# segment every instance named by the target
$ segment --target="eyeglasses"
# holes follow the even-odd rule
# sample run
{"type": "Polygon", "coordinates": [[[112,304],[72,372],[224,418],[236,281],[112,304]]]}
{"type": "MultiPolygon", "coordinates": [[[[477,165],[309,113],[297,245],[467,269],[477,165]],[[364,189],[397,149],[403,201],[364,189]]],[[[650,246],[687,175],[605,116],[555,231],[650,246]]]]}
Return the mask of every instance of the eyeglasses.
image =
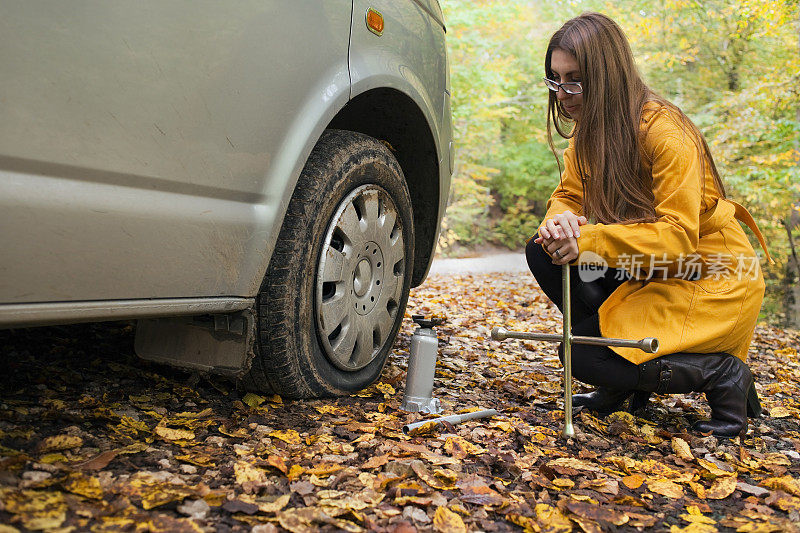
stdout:
{"type": "Polygon", "coordinates": [[[561,87],[568,94],[573,95],[582,93],[582,87],[581,82],[573,82],[559,83],[553,80],[542,78],[545,84],[549,90],[557,93],[561,87]]]}

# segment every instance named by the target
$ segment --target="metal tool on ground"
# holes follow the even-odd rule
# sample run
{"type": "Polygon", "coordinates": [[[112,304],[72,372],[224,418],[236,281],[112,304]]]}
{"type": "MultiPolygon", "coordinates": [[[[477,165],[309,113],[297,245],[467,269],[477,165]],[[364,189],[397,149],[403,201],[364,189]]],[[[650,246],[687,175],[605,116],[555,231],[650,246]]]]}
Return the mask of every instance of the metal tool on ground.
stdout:
{"type": "Polygon", "coordinates": [[[633,340],[599,337],[573,336],[571,328],[571,301],[570,278],[570,265],[562,265],[562,281],[563,323],[561,335],[555,334],[520,332],[511,331],[499,326],[492,329],[491,337],[496,340],[513,339],[533,340],[562,343],[564,362],[564,415],[565,420],[563,432],[564,437],[574,437],[574,430],[572,420],[572,382],[571,349],[573,343],[606,346],[627,347],[640,349],[647,353],[658,353],[658,339],[650,337],[639,340],[633,340]]]}
{"type": "Polygon", "coordinates": [[[495,409],[483,409],[485,410],[480,410],[439,417],[439,418],[424,420],[414,423],[404,425],[402,429],[403,433],[407,435],[411,434],[416,429],[426,425],[427,424],[439,424],[447,422],[454,425],[465,421],[489,417],[499,414],[495,409]]]}
{"type": "Polygon", "coordinates": [[[434,327],[443,323],[443,319],[436,317],[427,320],[423,315],[412,315],[412,319],[418,326],[411,338],[411,343],[405,390],[401,407],[403,411],[437,414],[441,412],[441,408],[439,400],[433,397],[433,384],[438,348],[438,339],[434,327]]]}

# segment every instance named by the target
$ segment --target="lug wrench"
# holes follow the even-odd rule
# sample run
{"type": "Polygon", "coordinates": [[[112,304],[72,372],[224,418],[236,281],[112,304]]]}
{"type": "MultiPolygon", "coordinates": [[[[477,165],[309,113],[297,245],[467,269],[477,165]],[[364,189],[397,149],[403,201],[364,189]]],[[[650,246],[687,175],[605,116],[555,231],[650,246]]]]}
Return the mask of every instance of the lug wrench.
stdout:
{"type": "Polygon", "coordinates": [[[573,336],[571,330],[571,306],[570,265],[562,265],[563,324],[561,335],[552,334],[508,331],[505,327],[497,326],[492,329],[491,335],[492,339],[500,341],[511,338],[518,339],[562,343],[564,359],[564,392],[565,396],[564,407],[565,420],[563,434],[567,438],[574,437],[574,431],[572,419],[572,382],[571,349],[573,343],[604,346],[610,346],[636,348],[648,353],[657,353],[659,345],[657,338],[649,337],[639,340],[633,340],[599,337],[573,336]]]}

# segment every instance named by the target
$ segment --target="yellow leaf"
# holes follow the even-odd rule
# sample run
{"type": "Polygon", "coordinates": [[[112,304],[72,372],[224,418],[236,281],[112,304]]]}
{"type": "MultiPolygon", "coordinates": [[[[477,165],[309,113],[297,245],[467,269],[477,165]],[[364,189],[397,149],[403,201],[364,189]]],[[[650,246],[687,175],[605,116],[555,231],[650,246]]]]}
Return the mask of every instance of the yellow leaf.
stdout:
{"type": "Polygon", "coordinates": [[[466,526],[460,516],[445,507],[438,507],[433,518],[433,525],[435,530],[444,533],[466,533],[467,529],[466,526]]]}
{"type": "Polygon", "coordinates": [[[770,417],[775,418],[785,418],[790,417],[794,414],[789,409],[782,405],[778,405],[769,409],[770,417]]]}
{"type": "Polygon", "coordinates": [[[247,482],[264,482],[266,479],[266,472],[250,463],[245,461],[237,461],[234,465],[234,471],[237,483],[240,484],[247,482]]]}
{"type": "Polygon", "coordinates": [[[83,440],[80,436],[64,435],[57,435],[55,436],[47,437],[38,445],[38,451],[41,453],[66,450],[77,448],[83,445],[83,440]]]}
{"type": "Polygon", "coordinates": [[[286,476],[289,481],[293,481],[297,479],[305,472],[305,468],[297,464],[291,466],[286,476]]]}
{"type": "Polygon", "coordinates": [[[633,490],[637,489],[644,483],[645,479],[641,474],[634,474],[627,476],[622,479],[623,484],[630,489],[633,490]]]}
{"type": "Polygon", "coordinates": [[[267,513],[276,513],[282,510],[288,503],[291,497],[291,494],[287,494],[280,496],[272,502],[257,502],[258,507],[260,512],[267,513]]]}
{"type": "Polygon", "coordinates": [[[584,471],[597,472],[602,470],[596,465],[590,462],[573,457],[559,457],[548,462],[546,466],[555,466],[566,467],[584,471]]]}
{"type": "Polygon", "coordinates": [[[450,490],[455,488],[455,485],[450,481],[440,479],[430,473],[421,461],[413,461],[411,464],[413,470],[418,477],[432,488],[438,490],[450,490]]]}
{"type": "Polygon", "coordinates": [[[770,505],[776,506],[780,509],[788,513],[796,513],[800,512],[800,498],[795,497],[785,494],[783,494],[776,498],[774,502],[770,503],[770,505]]]}
{"type": "Polygon", "coordinates": [[[715,520],[702,514],[698,506],[693,505],[687,507],[687,513],[680,515],[680,518],[688,522],[705,524],[712,525],[716,524],[715,520]]]}
{"type": "Polygon", "coordinates": [[[201,467],[212,467],[216,466],[212,456],[206,453],[193,450],[187,454],[175,456],[177,460],[201,467]]]}
{"type": "Polygon", "coordinates": [[[694,457],[689,446],[687,442],[681,438],[677,437],[674,437],[671,442],[673,450],[677,456],[681,459],[685,461],[690,461],[694,460],[694,457]]]}
{"type": "Polygon", "coordinates": [[[250,407],[255,408],[259,406],[266,401],[266,398],[249,392],[242,398],[242,401],[250,407]]]}
{"type": "Polygon", "coordinates": [[[569,489],[573,488],[575,484],[572,480],[564,478],[556,478],[552,480],[552,484],[558,488],[563,490],[564,489],[569,489]]]}
{"type": "Polygon", "coordinates": [[[92,476],[88,476],[78,473],[73,473],[68,476],[62,484],[64,488],[68,491],[78,495],[93,499],[98,499],[102,498],[103,494],[99,479],[92,476]]]}
{"type": "Polygon", "coordinates": [[[297,431],[290,429],[287,430],[283,431],[278,430],[270,433],[269,432],[269,436],[275,438],[279,439],[291,445],[301,445],[302,443],[299,433],[297,431]]]}
{"type": "Polygon", "coordinates": [[[187,497],[196,495],[196,490],[193,486],[173,484],[161,481],[153,476],[151,472],[140,472],[133,475],[128,484],[123,490],[126,495],[141,498],[142,509],[147,510],[174,502],[181,502],[187,497]]]}
{"type": "Polygon", "coordinates": [[[412,437],[428,435],[434,433],[439,426],[439,421],[433,420],[420,425],[415,427],[409,431],[408,435],[412,437]]]}
{"type": "Polygon", "coordinates": [[[326,487],[330,485],[330,478],[321,478],[313,473],[309,478],[309,482],[316,486],[321,487],[326,487]]]}
{"type": "Polygon", "coordinates": [[[800,496],[800,482],[788,475],[785,476],[768,478],[760,482],[760,485],[775,490],[779,490],[796,496],[800,496]]]}
{"type": "Polygon", "coordinates": [[[374,386],[388,398],[395,395],[396,391],[392,385],[386,383],[380,382],[374,386]]]}
{"type": "Polygon", "coordinates": [[[697,463],[703,471],[700,473],[704,478],[713,479],[717,477],[733,476],[736,472],[725,470],[712,462],[701,458],[697,458],[697,463]]]}
{"type": "Polygon", "coordinates": [[[458,473],[452,470],[448,469],[438,468],[434,470],[434,475],[437,477],[447,481],[451,483],[455,483],[458,478],[458,473]]]}
{"type": "Polygon", "coordinates": [[[689,484],[690,488],[694,491],[698,498],[702,499],[706,499],[706,491],[705,487],[701,484],[696,482],[691,481],[687,484],[689,484]]]}
{"type": "Polygon", "coordinates": [[[317,406],[313,408],[321,414],[331,414],[343,416],[348,414],[348,411],[344,408],[339,406],[333,405],[325,405],[321,406],[317,406]]]}
{"type": "Polygon", "coordinates": [[[647,481],[647,488],[652,492],[671,498],[680,498],[684,497],[684,492],[681,486],[667,479],[655,479],[657,480],[647,481]]]}
{"type": "Polygon", "coordinates": [[[489,427],[496,428],[506,433],[510,433],[513,429],[512,425],[508,421],[500,420],[495,420],[489,424],[489,427]]]}
{"type": "Polygon", "coordinates": [[[549,533],[569,533],[573,529],[571,521],[556,507],[544,503],[540,503],[535,506],[534,511],[538,524],[549,533]]]}
{"type": "Polygon", "coordinates": [[[320,476],[325,475],[329,475],[338,471],[344,468],[340,465],[335,463],[322,463],[306,470],[310,474],[320,476]]]}
{"type": "Polygon", "coordinates": [[[25,527],[30,530],[51,530],[57,528],[62,524],[66,517],[66,514],[62,512],[46,516],[32,516],[34,517],[27,516],[22,518],[22,522],[25,527]]]}
{"type": "Polygon", "coordinates": [[[714,480],[710,488],[706,489],[706,498],[713,499],[724,499],[731,495],[735,491],[737,482],[736,476],[726,476],[722,477],[719,477],[714,480]]]}
{"type": "Polygon", "coordinates": [[[159,425],[155,429],[155,433],[163,439],[170,441],[185,440],[189,441],[195,439],[195,433],[189,430],[169,428],[165,426],[159,425]]]}
{"type": "Polygon", "coordinates": [[[684,528],[674,525],[670,526],[670,533],[715,533],[719,530],[715,526],[707,524],[693,522],[684,528]]]}
{"type": "Polygon", "coordinates": [[[18,491],[0,486],[0,500],[6,512],[16,515],[20,518],[24,527],[33,530],[53,529],[59,527],[66,518],[67,507],[62,493],[27,490],[18,491]]]}
{"type": "Polygon", "coordinates": [[[520,515],[518,514],[510,513],[506,515],[506,519],[515,524],[523,528],[526,533],[531,533],[536,532],[541,530],[536,521],[531,518],[520,515]]]}
{"type": "Polygon", "coordinates": [[[149,447],[146,443],[137,442],[124,447],[117,450],[118,454],[120,455],[135,454],[144,451],[149,447]]]}
{"type": "Polygon", "coordinates": [[[241,438],[247,438],[250,436],[250,432],[245,428],[241,428],[231,429],[224,425],[220,425],[217,430],[222,434],[230,437],[241,438]]]}
{"type": "Polygon", "coordinates": [[[52,453],[50,454],[45,454],[39,458],[39,462],[46,464],[52,464],[58,462],[64,462],[68,459],[62,454],[60,453],[52,453]]]}

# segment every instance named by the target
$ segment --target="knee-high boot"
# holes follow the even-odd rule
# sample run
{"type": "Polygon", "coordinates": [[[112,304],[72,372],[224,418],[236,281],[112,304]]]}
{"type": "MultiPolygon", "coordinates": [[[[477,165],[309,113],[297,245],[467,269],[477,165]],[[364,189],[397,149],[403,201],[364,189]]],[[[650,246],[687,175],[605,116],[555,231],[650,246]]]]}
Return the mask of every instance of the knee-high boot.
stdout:
{"type": "Polygon", "coordinates": [[[603,416],[623,409],[632,413],[646,406],[649,400],[650,392],[642,391],[636,391],[628,389],[615,389],[607,387],[597,387],[594,391],[587,393],[573,395],[573,399],[572,403],[573,407],[584,407],[589,410],[594,411],[603,416]],[[630,402],[626,405],[626,401],[630,398],[630,402]]]}
{"type": "Polygon", "coordinates": [[[671,393],[704,392],[711,409],[711,420],[697,422],[694,426],[694,430],[705,433],[710,432],[717,436],[726,437],[735,437],[747,429],[748,411],[756,417],[760,409],[754,392],[752,375],[748,366],[738,358],[726,353],[698,354],[693,353],[676,353],[662,356],[639,365],[639,382],[636,389],[660,394],[671,393]]]}

